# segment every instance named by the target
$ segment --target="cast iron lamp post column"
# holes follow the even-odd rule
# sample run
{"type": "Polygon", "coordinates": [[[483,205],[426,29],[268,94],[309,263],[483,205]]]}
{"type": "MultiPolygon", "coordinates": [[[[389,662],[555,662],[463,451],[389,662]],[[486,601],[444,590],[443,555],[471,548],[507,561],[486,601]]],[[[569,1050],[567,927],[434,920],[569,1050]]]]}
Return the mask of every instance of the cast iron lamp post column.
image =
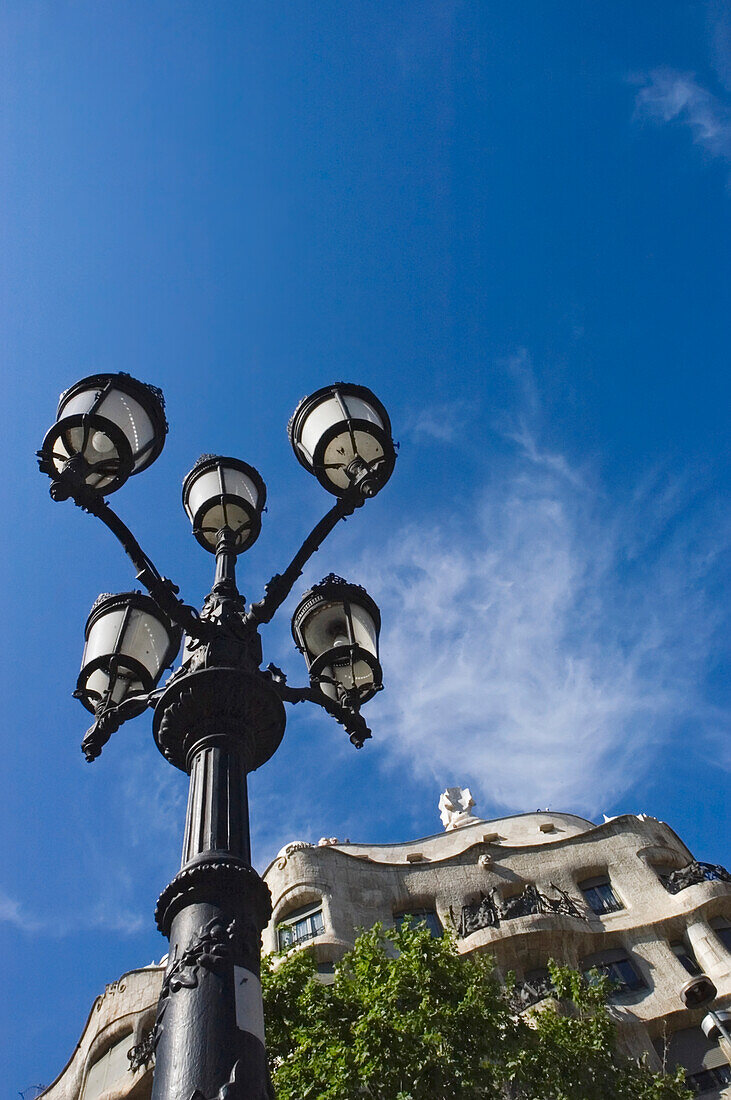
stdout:
{"type": "Polygon", "coordinates": [[[155,1024],[145,1041],[130,1052],[131,1069],[155,1059],[152,1100],[266,1100],[272,1096],[266,1060],[259,963],[262,931],[271,916],[270,892],[251,865],[246,776],[272,757],[286,729],[284,702],[316,701],[344,726],[358,749],[370,735],[358,709],[383,686],[378,653],[379,611],[364,589],[331,575],[304,595],[293,617],[293,635],[310,671],[310,687],[292,688],[275,665],[263,669],[259,627],[272,619],[312,554],[335,525],[381,489],[391,474],[396,456],[386,410],[367,388],[345,384],[327,387],[301,402],[290,423],[290,438],[298,459],[338,500],[315,527],[284,572],[271,578],[262,600],[249,606],[236,588],[235,559],[257,539],[267,491],[257,471],[241,460],[209,455],[201,457],[183,482],[183,502],[198,542],[217,558],[214,585],[200,613],[178,600],[176,586],[164,579],[104,498],[158,457],[167,429],[161,392],[123,375],[101,375],[82,380],[61,396],[57,420],[39,452],[40,469],[51,477],[54,500],[71,499],[85,511],[97,516],[119,539],[149,595],[133,592],[101,596],[89,615],[82,667],[75,694],[96,718],[81,744],[88,761],[95,759],[120,723],[152,707],[154,739],[168,762],[191,775],[181,869],[159,897],[155,915],[158,927],[171,943],[155,1024]],[[160,677],[176,658],[184,631],[186,636],[182,663],[160,688],[160,677]]]}

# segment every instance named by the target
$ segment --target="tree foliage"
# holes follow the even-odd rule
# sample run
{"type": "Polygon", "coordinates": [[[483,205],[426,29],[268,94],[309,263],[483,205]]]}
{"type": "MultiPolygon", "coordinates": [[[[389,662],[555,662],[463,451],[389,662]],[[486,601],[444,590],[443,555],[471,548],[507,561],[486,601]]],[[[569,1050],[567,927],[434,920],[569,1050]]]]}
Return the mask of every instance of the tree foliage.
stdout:
{"type": "Polygon", "coordinates": [[[510,990],[497,980],[490,955],[461,956],[449,935],[435,940],[423,925],[385,931],[378,925],[363,934],[336,969],[333,984],[319,982],[311,954],[301,951],[264,966],[263,979],[269,1056],[277,1100],[533,1100],[685,1100],[690,1097],[680,1070],[675,1077],[653,1073],[644,1065],[629,1061],[618,1052],[615,1025],[607,1006],[607,980],[588,985],[577,972],[553,965],[551,970],[557,998],[519,1015],[511,1001],[510,990]]]}

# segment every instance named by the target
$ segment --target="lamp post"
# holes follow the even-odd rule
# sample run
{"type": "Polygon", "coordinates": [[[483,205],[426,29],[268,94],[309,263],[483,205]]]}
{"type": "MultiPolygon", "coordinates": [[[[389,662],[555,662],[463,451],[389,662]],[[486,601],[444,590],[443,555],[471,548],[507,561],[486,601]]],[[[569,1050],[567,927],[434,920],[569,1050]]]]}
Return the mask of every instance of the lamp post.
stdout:
{"type": "Polygon", "coordinates": [[[115,534],[133,563],[138,582],[148,591],[99,596],[88,618],[82,667],[75,694],[95,718],[81,745],[90,762],[124,721],[152,707],[154,739],[165,759],[191,776],[181,869],[160,895],[155,914],[158,928],[171,942],[155,1025],[143,1044],[129,1052],[133,1066],[155,1060],[152,1100],[265,1100],[272,1096],[266,1060],[259,963],[261,933],[271,914],[269,890],[251,866],[246,775],[272,757],[286,728],[284,702],[315,701],[344,726],[357,749],[371,736],[359,708],[383,686],[378,653],[379,611],[364,589],[331,575],[304,596],[293,618],[293,635],[308,664],[310,686],[295,689],[273,664],[262,670],[261,626],[271,620],[314,552],[331,530],[383,487],[394,468],[395,452],[388,415],[373,393],[363,387],[343,383],[322,389],[300,403],[288,428],[297,458],[338,500],[314,528],[283,573],[272,576],[261,600],[248,606],[236,587],[236,558],[258,538],[267,490],[257,470],[238,459],[204,454],[183,481],[183,503],[199,545],[216,556],[215,580],[200,613],[178,599],[178,587],[163,577],[104,498],[159,456],[167,430],[162,393],[121,373],[86,377],[61,396],[57,419],[38,453],[40,469],[51,477],[51,496],[57,501],[69,499],[98,518],[115,534]],[[178,655],[184,633],[183,661],[160,687],[161,676],[178,655]]]}
{"type": "Polygon", "coordinates": [[[713,981],[705,973],[700,973],[686,982],[680,991],[680,998],[685,1007],[690,1008],[709,1007],[709,1011],[701,1022],[701,1028],[708,1039],[717,1040],[721,1039],[727,1044],[731,1045],[731,1033],[729,1029],[730,1015],[728,1010],[719,1010],[713,1007],[717,996],[717,989],[713,981]]]}

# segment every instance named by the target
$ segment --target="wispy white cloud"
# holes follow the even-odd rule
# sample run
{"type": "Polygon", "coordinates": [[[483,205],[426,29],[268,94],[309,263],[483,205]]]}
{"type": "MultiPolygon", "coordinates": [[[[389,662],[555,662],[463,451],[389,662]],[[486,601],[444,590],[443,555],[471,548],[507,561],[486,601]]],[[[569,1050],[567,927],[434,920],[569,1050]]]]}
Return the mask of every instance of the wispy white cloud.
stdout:
{"type": "Polygon", "coordinates": [[[455,443],[464,435],[465,422],[473,417],[474,411],[465,401],[457,400],[422,408],[414,413],[405,426],[405,432],[417,442],[423,441],[424,437],[442,443],[455,443]]]}
{"type": "Polygon", "coordinates": [[[26,933],[60,938],[86,930],[109,931],[130,935],[137,934],[150,926],[149,915],[138,912],[121,900],[115,874],[111,879],[103,895],[92,904],[81,904],[72,912],[59,911],[59,900],[57,899],[52,913],[33,913],[21,902],[0,889],[0,923],[9,924],[26,933]]]}
{"type": "Polygon", "coordinates": [[[19,901],[0,890],[0,923],[6,923],[24,931],[34,931],[39,927],[38,922],[34,920],[19,901]]]}
{"type": "Polygon", "coordinates": [[[383,657],[389,688],[370,705],[370,714],[393,759],[408,759],[421,775],[442,784],[467,783],[481,792],[481,805],[517,811],[548,805],[596,813],[639,782],[655,757],[687,721],[711,738],[725,718],[706,706],[702,685],[722,613],[709,588],[729,532],[702,516],[683,485],[655,474],[625,500],[613,503],[596,476],[542,446],[529,404],[511,433],[518,447],[511,465],[437,529],[415,525],[396,532],[384,553],[365,558],[356,572],[384,610],[383,657]]]}
{"type": "Polygon", "coordinates": [[[669,68],[657,68],[642,79],[642,85],[636,95],[636,110],[638,117],[644,117],[663,122],[676,122],[686,125],[692,132],[694,142],[712,154],[725,160],[731,160],[731,107],[698,82],[693,73],[683,73],[669,68]]]}

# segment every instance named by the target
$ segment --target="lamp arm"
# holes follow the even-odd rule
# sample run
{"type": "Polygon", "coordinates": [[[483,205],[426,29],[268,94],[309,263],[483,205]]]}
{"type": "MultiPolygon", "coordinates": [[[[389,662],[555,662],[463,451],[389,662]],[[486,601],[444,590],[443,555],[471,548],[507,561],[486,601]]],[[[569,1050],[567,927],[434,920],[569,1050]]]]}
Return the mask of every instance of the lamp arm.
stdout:
{"type": "Polygon", "coordinates": [[[99,518],[118,540],[135,567],[137,580],[143,585],[162,610],[191,637],[201,640],[211,632],[211,625],[201,619],[196,610],[177,598],[178,586],[160,574],[153,562],[143,550],[129,529],[104,499],[90,493],[81,498],[74,495],[74,502],[85,511],[99,518]]]}
{"type": "Polygon", "coordinates": [[[316,525],[282,574],[275,574],[265,586],[265,595],[259,602],[253,603],[245,618],[247,624],[261,625],[270,622],[278,609],[287,597],[306,564],[341,519],[345,519],[364,503],[364,497],[352,494],[347,497],[339,498],[336,503],[316,525]]]}
{"type": "Polygon", "coordinates": [[[288,685],[284,673],[271,663],[265,673],[279,696],[284,701],[294,704],[304,701],[312,702],[319,705],[346,729],[354,746],[359,749],[363,747],[364,742],[372,737],[372,733],[359,712],[345,707],[324,694],[318,686],[312,685],[308,687],[294,688],[288,685]]]}
{"type": "Polygon", "coordinates": [[[101,754],[103,746],[107,743],[113,733],[117,731],[123,723],[143,713],[147,706],[151,704],[151,693],[128,698],[118,705],[105,709],[105,703],[101,704],[93,725],[88,729],[83,739],[81,746],[87,761],[91,762],[101,754]]]}

